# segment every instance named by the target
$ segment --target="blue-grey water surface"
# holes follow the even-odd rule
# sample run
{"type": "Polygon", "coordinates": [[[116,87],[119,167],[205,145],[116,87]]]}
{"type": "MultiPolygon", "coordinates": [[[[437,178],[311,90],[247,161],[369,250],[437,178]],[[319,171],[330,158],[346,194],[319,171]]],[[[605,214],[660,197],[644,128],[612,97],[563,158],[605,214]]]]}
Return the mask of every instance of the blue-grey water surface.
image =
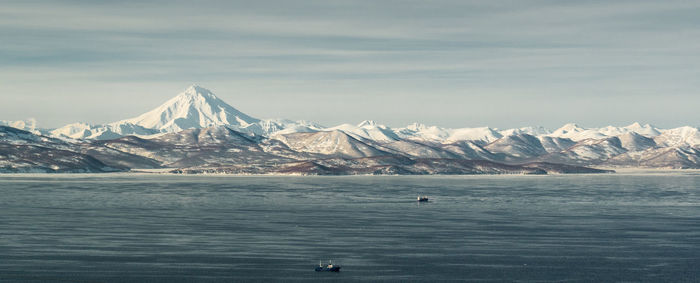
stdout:
{"type": "Polygon", "coordinates": [[[642,175],[476,176],[451,177],[447,176],[275,177],[195,176],[116,174],[92,175],[0,175],[0,282],[217,282],[264,281],[453,281],[700,282],[700,173],[685,173],[642,175]],[[340,273],[318,273],[313,270],[320,260],[331,260],[343,267],[340,273]],[[432,197],[429,203],[417,203],[414,198],[421,193],[432,197]]]}

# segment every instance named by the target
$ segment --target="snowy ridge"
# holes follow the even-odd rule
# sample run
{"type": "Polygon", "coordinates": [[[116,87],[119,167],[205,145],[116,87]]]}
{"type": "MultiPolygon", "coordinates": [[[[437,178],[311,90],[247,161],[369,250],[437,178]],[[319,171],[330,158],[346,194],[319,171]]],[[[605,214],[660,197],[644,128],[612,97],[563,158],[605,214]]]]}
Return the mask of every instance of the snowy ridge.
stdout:
{"type": "MultiPolygon", "coordinates": [[[[691,168],[700,167],[700,128],[687,126],[670,129],[661,129],[648,124],[633,123],[626,126],[609,126],[597,128],[586,128],[571,122],[553,131],[540,127],[524,127],[508,129],[485,127],[446,128],[416,123],[396,129],[367,119],[356,125],[348,124],[326,127],[312,122],[281,119],[260,119],[252,117],[231,106],[203,87],[193,85],[154,109],[136,117],[99,125],[76,123],[50,130],[36,128],[36,121],[0,121],[0,125],[23,130],[41,137],[31,143],[49,142],[48,136],[59,138],[66,142],[90,143],[95,140],[118,141],[110,144],[110,150],[100,149],[95,154],[116,150],[141,157],[129,157],[132,162],[158,155],[156,150],[134,151],[127,146],[132,139],[141,143],[151,142],[170,146],[174,144],[181,147],[207,145],[222,146],[224,151],[232,154],[217,156],[214,152],[207,157],[196,154],[172,164],[189,165],[211,158],[228,162],[220,157],[243,158],[235,153],[256,152],[256,158],[269,158],[268,151],[274,151],[273,158],[292,159],[320,156],[327,158],[376,158],[383,157],[450,159],[485,160],[510,163],[535,162],[550,162],[577,165],[594,165],[691,168]]],[[[8,131],[3,142],[7,144],[25,144],[33,137],[25,134],[12,134],[8,131]]],[[[104,160],[105,164],[113,164],[108,160],[104,160]]],[[[146,164],[153,167],[154,161],[146,164]]],[[[51,144],[61,144],[52,140],[51,144]]]]}
{"type": "Polygon", "coordinates": [[[37,129],[37,123],[36,119],[30,118],[31,119],[14,121],[0,120],[0,126],[6,126],[34,133],[35,134],[39,134],[41,133],[39,129],[37,129]]]}
{"type": "Polygon", "coordinates": [[[583,128],[574,123],[570,123],[565,125],[549,134],[545,134],[548,136],[563,138],[568,138],[577,141],[588,139],[598,139],[622,135],[628,133],[634,133],[648,137],[652,137],[660,135],[663,130],[658,129],[648,124],[643,126],[636,122],[630,125],[622,127],[609,126],[600,128],[583,128]]]}
{"type": "Polygon", "coordinates": [[[281,141],[291,149],[300,152],[315,153],[327,155],[335,155],[347,158],[356,158],[386,155],[386,153],[368,144],[361,141],[342,131],[336,130],[331,131],[325,131],[302,133],[297,133],[278,135],[274,138],[281,141]]]}
{"type": "Polygon", "coordinates": [[[325,129],[323,130],[339,130],[344,132],[352,136],[376,141],[385,142],[395,141],[400,139],[392,129],[384,125],[377,124],[376,122],[369,120],[365,120],[357,125],[345,124],[340,125],[333,127],[325,129]]]}
{"type": "Polygon", "coordinates": [[[145,136],[150,136],[160,133],[158,130],[145,128],[141,126],[128,123],[112,123],[104,125],[92,125],[84,123],[74,123],[47,132],[54,137],[73,139],[93,139],[102,140],[119,138],[126,135],[145,136]]]}
{"type": "MultiPolygon", "coordinates": [[[[553,131],[549,131],[543,127],[525,127],[509,129],[500,129],[485,127],[446,128],[415,123],[401,128],[392,128],[370,120],[365,120],[357,125],[343,124],[331,127],[325,127],[313,122],[281,119],[258,119],[245,114],[222,100],[209,90],[200,86],[193,85],[156,108],[136,117],[102,125],[93,125],[85,123],[74,123],[50,131],[51,136],[73,139],[111,139],[133,134],[142,137],[156,136],[160,134],[177,132],[187,129],[226,126],[237,131],[264,136],[273,136],[277,134],[329,131],[340,131],[359,139],[366,139],[382,143],[406,139],[447,144],[462,141],[472,141],[482,145],[486,145],[504,137],[526,134],[536,137],[541,140],[545,137],[570,140],[576,142],[588,139],[602,139],[632,133],[657,140],[660,145],[676,146],[700,144],[700,140],[697,136],[697,128],[687,127],[665,130],[646,124],[635,123],[622,127],[610,126],[599,128],[585,128],[571,122],[553,131]]],[[[7,125],[39,133],[35,121],[0,121],[0,125],[7,125]]]]}
{"type": "Polygon", "coordinates": [[[399,128],[395,130],[396,135],[402,138],[417,139],[447,143],[458,141],[470,140],[471,141],[479,141],[485,144],[492,142],[504,136],[494,129],[488,127],[468,128],[459,128],[455,129],[443,128],[435,126],[428,126],[419,123],[415,123],[403,128],[399,128]]]}
{"type": "Polygon", "coordinates": [[[654,141],[658,144],[666,146],[695,146],[700,145],[700,129],[687,126],[681,127],[667,130],[663,130],[660,135],[654,137],[654,141]]]}

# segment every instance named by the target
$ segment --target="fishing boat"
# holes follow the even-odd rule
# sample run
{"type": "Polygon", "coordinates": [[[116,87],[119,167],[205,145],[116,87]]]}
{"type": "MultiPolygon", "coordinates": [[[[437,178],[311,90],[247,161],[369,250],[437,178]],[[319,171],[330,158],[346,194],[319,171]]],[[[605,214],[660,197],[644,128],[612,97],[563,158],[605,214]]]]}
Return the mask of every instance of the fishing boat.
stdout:
{"type": "Polygon", "coordinates": [[[339,272],[341,267],[340,265],[334,265],[333,266],[332,261],[329,260],[329,263],[325,265],[324,266],[320,260],[319,262],[319,266],[315,268],[315,271],[320,272],[324,271],[333,272],[339,272]]]}
{"type": "Polygon", "coordinates": [[[428,196],[424,195],[422,196],[418,196],[417,199],[418,202],[425,202],[429,201],[429,200],[428,196]]]}

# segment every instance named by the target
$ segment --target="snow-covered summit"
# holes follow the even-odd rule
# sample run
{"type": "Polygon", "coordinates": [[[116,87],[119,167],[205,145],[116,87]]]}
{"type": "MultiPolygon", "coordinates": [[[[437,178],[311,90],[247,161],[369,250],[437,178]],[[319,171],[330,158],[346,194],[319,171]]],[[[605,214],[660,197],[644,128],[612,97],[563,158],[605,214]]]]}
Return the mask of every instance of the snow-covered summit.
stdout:
{"type": "Polygon", "coordinates": [[[636,122],[632,124],[625,127],[624,128],[631,132],[633,132],[649,137],[657,136],[661,134],[661,133],[657,128],[652,125],[648,124],[649,123],[642,125],[640,123],[636,122]]]}
{"type": "Polygon", "coordinates": [[[567,123],[550,134],[554,136],[558,136],[571,135],[577,133],[583,132],[585,129],[579,126],[578,124],[574,123],[567,123]]]}
{"type": "Polygon", "coordinates": [[[156,108],[137,117],[120,121],[115,123],[128,123],[141,126],[145,128],[160,130],[162,132],[175,132],[192,128],[202,128],[221,125],[226,125],[243,128],[260,121],[241,112],[220,99],[209,90],[197,85],[192,85],[178,95],[156,108]]]}
{"type": "Polygon", "coordinates": [[[333,127],[324,129],[324,131],[330,131],[339,130],[344,132],[354,137],[364,139],[368,139],[381,142],[386,142],[398,140],[399,138],[392,129],[384,125],[376,123],[375,121],[365,120],[357,125],[357,126],[349,124],[343,124],[333,127]]]}
{"type": "Polygon", "coordinates": [[[127,135],[150,136],[166,133],[177,132],[187,129],[212,127],[225,125],[234,129],[247,132],[260,131],[259,120],[239,111],[222,100],[209,90],[197,85],[192,85],[177,95],[156,108],[137,117],[100,125],[92,125],[85,123],[74,123],[52,130],[50,134],[57,137],[76,139],[112,139],[127,135]]]}
{"type": "Polygon", "coordinates": [[[30,118],[26,120],[10,121],[4,120],[0,120],[0,126],[7,126],[23,130],[28,131],[35,134],[40,134],[40,132],[36,125],[37,124],[36,119],[32,118],[30,118]]]}
{"type": "Polygon", "coordinates": [[[590,129],[584,128],[574,123],[568,123],[559,128],[548,135],[548,136],[560,138],[567,138],[575,141],[579,141],[589,139],[602,139],[608,136],[599,129],[594,128],[590,129]]]}
{"type": "Polygon", "coordinates": [[[657,136],[661,134],[660,130],[648,124],[642,125],[637,122],[630,125],[621,127],[614,126],[610,126],[598,128],[584,128],[573,123],[567,124],[547,135],[548,136],[562,138],[568,138],[577,141],[588,139],[602,139],[608,137],[620,136],[629,133],[636,133],[649,138],[657,136]]]}
{"type": "Polygon", "coordinates": [[[549,130],[541,126],[534,127],[532,126],[528,126],[526,127],[516,128],[501,130],[498,132],[503,136],[507,136],[519,134],[528,134],[534,136],[541,136],[546,135],[551,133],[549,130]]]}
{"type": "Polygon", "coordinates": [[[445,143],[449,143],[457,141],[477,141],[485,144],[496,140],[502,137],[502,135],[490,127],[464,128],[451,129],[434,126],[428,126],[418,123],[414,123],[406,127],[395,129],[395,131],[400,138],[417,139],[445,143]]]}
{"type": "Polygon", "coordinates": [[[375,121],[371,120],[365,120],[363,121],[356,126],[361,128],[364,127],[374,127],[378,125],[375,121]]]}
{"type": "Polygon", "coordinates": [[[662,145],[674,147],[683,146],[695,146],[700,145],[700,128],[697,128],[688,126],[685,126],[672,129],[664,130],[661,135],[654,137],[655,142],[662,145]]]}

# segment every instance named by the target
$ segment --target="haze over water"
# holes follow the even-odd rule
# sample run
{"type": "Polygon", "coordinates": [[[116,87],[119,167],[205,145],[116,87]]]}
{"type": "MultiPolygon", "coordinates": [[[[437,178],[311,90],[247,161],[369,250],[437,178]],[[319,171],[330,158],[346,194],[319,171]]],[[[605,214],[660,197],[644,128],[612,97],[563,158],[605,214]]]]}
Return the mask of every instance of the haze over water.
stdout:
{"type": "Polygon", "coordinates": [[[700,175],[696,170],[679,173],[643,175],[626,174],[538,176],[457,176],[261,177],[114,174],[96,175],[1,175],[0,180],[0,282],[225,282],[247,280],[289,281],[342,280],[434,281],[439,280],[484,281],[636,281],[698,282],[700,278],[700,175]],[[339,274],[313,272],[319,260],[331,260],[343,267],[339,274]],[[430,203],[418,204],[414,198],[421,193],[431,196],[430,203]]]}

